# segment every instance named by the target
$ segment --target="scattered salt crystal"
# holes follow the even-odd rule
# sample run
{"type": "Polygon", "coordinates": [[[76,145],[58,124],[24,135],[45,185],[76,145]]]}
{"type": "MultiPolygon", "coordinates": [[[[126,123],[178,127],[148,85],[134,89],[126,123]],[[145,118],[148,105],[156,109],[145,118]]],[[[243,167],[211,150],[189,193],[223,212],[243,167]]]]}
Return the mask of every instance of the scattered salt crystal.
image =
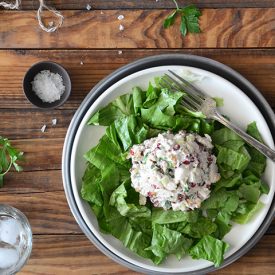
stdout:
{"type": "Polygon", "coordinates": [[[99,13],[102,15],[105,13],[102,11],[99,13]]]}
{"type": "Polygon", "coordinates": [[[53,119],[52,120],[52,124],[54,127],[57,123],[57,119],[55,118],[53,119]]]}
{"type": "Polygon", "coordinates": [[[120,15],[116,18],[119,20],[123,20],[124,19],[124,15],[120,15]]]}
{"type": "Polygon", "coordinates": [[[57,73],[53,73],[48,70],[43,70],[35,76],[33,81],[31,82],[32,86],[32,89],[39,98],[44,102],[52,103],[53,102],[60,99],[65,90],[65,85],[64,87],[62,76],[61,76],[57,73]]]}
{"type": "Polygon", "coordinates": [[[119,30],[122,31],[124,30],[124,27],[121,23],[119,26],[119,30]]]}
{"type": "Polygon", "coordinates": [[[44,124],[41,129],[41,133],[42,131],[44,133],[46,129],[47,126],[44,124]]]}
{"type": "Polygon", "coordinates": [[[91,8],[92,8],[90,4],[87,4],[86,7],[87,10],[91,10],[91,8]]]}
{"type": "Polygon", "coordinates": [[[5,269],[9,268],[17,263],[19,259],[19,255],[16,249],[12,248],[6,248],[8,247],[2,248],[1,246],[0,251],[0,269],[5,269]]]}
{"type": "Polygon", "coordinates": [[[85,63],[82,61],[80,61],[80,65],[83,65],[85,63]]]}
{"type": "Polygon", "coordinates": [[[49,27],[53,27],[54,26],[54,22],[52,21],[48,23],[49,27]]]}
{"type": "Polygon", "coordinates": [[[118,53],[120,55],[123,53],[122,50],[119,50],[118,53]]]}

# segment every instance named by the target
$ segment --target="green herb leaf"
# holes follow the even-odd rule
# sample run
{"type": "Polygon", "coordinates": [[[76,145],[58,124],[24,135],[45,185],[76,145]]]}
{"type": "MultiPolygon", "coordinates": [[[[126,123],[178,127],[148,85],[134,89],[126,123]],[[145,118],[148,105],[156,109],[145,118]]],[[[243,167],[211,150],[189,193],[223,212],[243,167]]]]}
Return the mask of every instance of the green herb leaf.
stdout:
{"type": "Polygon", "coordinates": [[[176,18],[177,10],[174,11],[166,17],[166,18],[163,23],[164,28],[167,28],[174,24],[175,18],[176,18]]]}
{"type": "Polygon", "coordinates": [[[23,159],[23,152],[18,151],[17,149],[13,147],[8,139],[0,136],[0,187],[2,187],[4,183],[4,175],[8,173],[12,166],[14,167],[17,172],[18,172],[22,171],[22,167],[16,162],[23,159]]]}
{"type": "Polygon", "coordinates": [[[182,15],[181,18],[180,31],[183,36],[186,36],[187,32],[187,30],[186,19],[184,15],[182,15]]]}
{"type": "Polygon", "coordinates": [[[182,17],[186,18],[185,19],[186,25],[188,32],[193,33],[198,33],[201,31],[199,25],[199,18],[201,15],[201,13],[198,8],[196,8],[193,4],[182,9],[182,17]]]}
{"type": "Polygon", "coordinates": [[[163,23],[163,28],[167,28],[173,25],[175,21],[177,15],[178,13],[181,17],[180,31],[183,36],[186,36],[188,32],[193,33],[198,33],[202,30],[200,30],[199,22],[199,18],[201,14],[200,10],[194,5],[190,5],[183,8],[179,8],[177,2],[173,0],[176,6],[176,10],[174,11],[166,17],[163,23]]]}

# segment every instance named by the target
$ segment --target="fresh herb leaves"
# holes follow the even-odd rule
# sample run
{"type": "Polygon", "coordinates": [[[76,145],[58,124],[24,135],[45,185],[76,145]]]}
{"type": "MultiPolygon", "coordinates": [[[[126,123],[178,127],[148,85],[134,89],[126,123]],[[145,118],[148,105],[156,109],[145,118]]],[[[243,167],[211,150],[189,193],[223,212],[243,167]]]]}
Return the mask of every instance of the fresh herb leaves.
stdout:
{"type": "Polygon", "coordinates": [[[18,170],[18,172],[22,170],[22,167],[17,164],[18,160],[22,159],[23,154],[24,153],[19,151],[13,147],[8,139],[0,136],[0,187],[2,187],[4,182],[4,175],[8,173],[12,166],[14,167],[17,172],[18,170]]]}
{"type": "Polygon", "coordinates": [[[198,33],[202,30],[200,30],[199,22],[199,18],[201,14],[200,10],[194,5],[189,5],[183,8],[180,8],[175,0],[173,0],[176,6],[176,10],[175,10],[170,14],[166,18],[163,23],[164,28],[167,28],[173,25],[178,14],[181,18],[180,31],[183,36],[186,36],[188,32],[193,33],[198,33]]]}

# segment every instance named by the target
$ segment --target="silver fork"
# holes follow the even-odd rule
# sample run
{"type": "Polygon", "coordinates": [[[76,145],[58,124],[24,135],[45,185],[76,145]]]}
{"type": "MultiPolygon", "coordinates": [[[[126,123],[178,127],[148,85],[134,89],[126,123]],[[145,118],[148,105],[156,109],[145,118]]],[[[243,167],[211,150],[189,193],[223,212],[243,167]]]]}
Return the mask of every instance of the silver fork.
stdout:
{"type": "Polygon", "coordinates": [[[208,118],[216,120],[227,127],[233,131],[237,134],[249,144],[251,145],[264,155],[269,158],[275,163],[275,151],[270,148],[264,144],[260,142],[229,121],[225,118],[218,112],[216,108],[216,104],[215,100],[210,97],[206,95],[200,90],[192,84],[172,71],[168,70],[173,76],[173,77],[167,74],[162,78],[161,77],[160,86],[163,88],[167,88],[173,91],[183,91],[188,95],[185,97],[183,97],[182,105],[191,111],[196,112],[201,112],[208,118]]]}

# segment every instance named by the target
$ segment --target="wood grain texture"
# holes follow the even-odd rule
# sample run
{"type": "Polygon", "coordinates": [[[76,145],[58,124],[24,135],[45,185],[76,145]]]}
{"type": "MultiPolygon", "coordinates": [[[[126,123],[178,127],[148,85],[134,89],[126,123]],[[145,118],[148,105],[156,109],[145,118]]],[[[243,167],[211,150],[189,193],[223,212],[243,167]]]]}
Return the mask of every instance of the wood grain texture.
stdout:
{"type": "MultiPolygon", "coordinates": [[[[91,5],[92,9],[162,9],[160,8],[166,9],[175,7],[174,3],[170,0],[126,0],[123,1],[119,0],[94,0],[90,1],[86,0],[68,0],[64,1],[60,0],[49,0],[46,4],[53,6],[58,9],[71,9],[80,10],[86,9],[87,2],[91,5]]],[[[197,5],[198,7],[213,8],[236,7],[275,7],[275,4],[273,0],[263,0],[259,1],[255,0],[244,0],[242,1],[236,0],[178,0],[178,5],[183,6],[193,4],[197,5]]],[[[37,0],[23,0],[22,3],[22,9],[28,10],[29,9],[37,9],[39,5],[37,0]]]]}
{"type": "Polygon", "coordinates": [[[0,188],[0,197],[2,193],[9,194],[25,194],[49,192],[63,191],[63,184],[62,179],[61,170],[50,170],[46,171],[24,171],[19,173],[13,171],[8,173],[5,177],[4,183],[4,187],[0,188]]]}
{"type": "Polygon", "coordinates": [[[137,59],[158,54],[172,53],[193,54],[211,58],[227,65],[231,67],[240,73],[255,85],[261,92],[272,107],[275,107],[275,95],[274,91],[275,83],[275,49],[252,49],[248,50],[244,49],[212,49],[166,50],[162,50],[123,50],[121,55],[117,50],[16,50],[0,50],[0,115],[6,117],[5,126],[2,131],[14,138],[23,138],[27,135],[22,130],[23,125],[17,123],[13,125],[13,117],[14,108],[17,108],[16,113],[16,119],[22,122],[25,118],[28,122],[28,126],[26,132],[30,134],[29,138],[34,138],[46,136],[55,137],[62,137],[66,131],[60,127],[67,127],[73,112],[63,110],[76,110],[84,98],[95,84],[116,69],[137,59]],[[22,80],[27,69],[34,63],[43,60],[51,60],[62,64],[68,71],[71,77],[72,83],[72,93],[67,103],[55,111],[42,111],[35,108],[26,100],[22,90],[22,80]],[[48,125],[53,117],[57,117],[58,121],[56,128],[48,128],[45,134],[41,134],[40,129],[45,122],[48,125]],[[31,121],[28,117],[30,113],[38,119],[31,121]],[[66,115],[62,117],[63,111],[66,115]],[[83,66],[79,63],[83,61],[83,66]],[[23,109],[21,114],[19,109],[23,109]],[[28,108],[32,110],[24,110],[28,108]]]}
{"type": "Polygon", "coordinates": [[[64,140],[63,138],[57,138],[53,139],[49,138],[43,138],[39,139],[13,140],[11,141],[14,146],[19,150],[24,152],[24,161],[21,161],[21,165],[24,167],[24,171],[33,171],[52,170],[56,170],[61,168],[61,159],[64,140]]]}
{"type": "MultiPolygon", "coordinates": [[[[70,211],[64,193],[61,172],[61,154],[67,128],[74,113],[84,98],[96,83],[119,67],[140,58],[156,54],[173,53],[183,53],[200,55],[220,61],[238,71],[258,88],[273,108],[275,108],[275,1],[271,0],[178,0],[179,5],[195,4],[204,10],[201,19],[202,34],[190,35],[184,38],[178,33],[179,21],[170,29],[166,30],[162,28],[163,19],[175,8],[172,0],[91,0],[47,0],[46,3],[60,9],[65,17],[64,25],[56,33],[48,34],[39,29],[36,18],[37,0],[22,0],[22,11],[5,11],[0,7],[0,134],[9,137],[15,146],[25,152],[26,159],[23,173],[10,172],[6,177],[4,188],[0,189],[0,202],[12,205],[23,211],[29,219],[34,233],[33,252],[28,263],[19,274],[27,275],[58,274],[123,274],[132,275],[137,274],[111,260],[101,253],[82,233],[70,211]],[[69,71],[72,81],[72,95],[66,104],[54,111],[42,111],[29,104],[22,92],[22,80],[26,71],[32,64],[42,60],[52,60],[61,64],[69,71]],[[50,122],[54,117],[59,120],[54,128],[50,122]],[[44,123],[48,126],[44,134],[40,130],[44,123]],[[123,24],[125,28],[124,32],[118,31],[119,24],[123,24]],[[120,21],[116,18],[122,13],[126,18],[120,21]],[[93,7],[91,11],[85,10],[88,3],[93,7]],[[117,51],[122,49],[122,55],[117,51]]],[[[275,273],[274,253],[275,249],[275,219],[265,235],[249,253],[231,265],[213,273],[215,275],[233,275],[237,274],[252,275],[270,275],[275,273]]],[[[46,17],[48,22],[53,19],[46,17]]]]}
{"type": "Polygon", "coordinates": [[[22,194],[9,194],[1,193],[1,203],[11,205],[21,210],[27,217],[29,221],[34,235],[37,234],[41,235],[48,234],[74,234],[82,232],[75,221],[71,213],[65,197],[64,191],[57,191],[53,192],[36,193],[22,194]]]}
{"type": "Polygon", "coordinates": [[[11,108],[11,109],[0,110],[1,116],[1,135],[2,135],[11,139],[46,138],[64,138],[68,128],[70,122],[74,112],[74,110],[57,110],[43,111],[32,109],[27,109],[15,110],[11,108]],[[45,132],[41,132],[41,128],[45,124],[47,127],[45,132]],[[57,124],[53,126],[52,120],[57,118],[57,124]]]}
{"type": "MultiPolygon", "coordinates": [[[[133,272],[122,266],[117,264],[101,253],[98,249],[93,246],[85,236],[78,236],[62,235],[60,236],[34,236],[34,245],[32,255],[28,263],[19,274],[22,275],[55,274],[79,274],[83,275],[90,274],[96,274],[100,275],[111,274],[116,274],[133,275],[138,273],[133,272]]],[[[217,275],[229,275],[242,274],[259,275],[259,270],[261,270],[261,274],[270,275],[274,275],[275,265],[274,259],[275,241],[275,235],[270,236],[264,236],[254,248],[244,256],[234,263],[229,266],[210,274],[217,275]]]]}
{"type": "Polygon", "coordinates": [[[0,48],[101,48],[172,48],[239,48],[260,47],[269,48],[275,46],[275,8],[266,9],[262,8],[254,9],[249,8],[245,9],[204,9],[200,20],[202,33],[182,37],[179,31],[179,19],[174,26],[168,29],[163,29],[162,25],[164,19],[169,13],[169,11],[161,10],[126,10],[122,12],[126,19],[119,21],[117,18],[121,11],[108,10],[103,12],[99,11],[63,11],[65,17],[64,24],[56,33],[46,33],[38,27],[35,12],[27,11],[17,12],[1,11],[0,16],[0,48]],[[120,23],[125,27],[124,31],[119,30],[120,23]]]}

